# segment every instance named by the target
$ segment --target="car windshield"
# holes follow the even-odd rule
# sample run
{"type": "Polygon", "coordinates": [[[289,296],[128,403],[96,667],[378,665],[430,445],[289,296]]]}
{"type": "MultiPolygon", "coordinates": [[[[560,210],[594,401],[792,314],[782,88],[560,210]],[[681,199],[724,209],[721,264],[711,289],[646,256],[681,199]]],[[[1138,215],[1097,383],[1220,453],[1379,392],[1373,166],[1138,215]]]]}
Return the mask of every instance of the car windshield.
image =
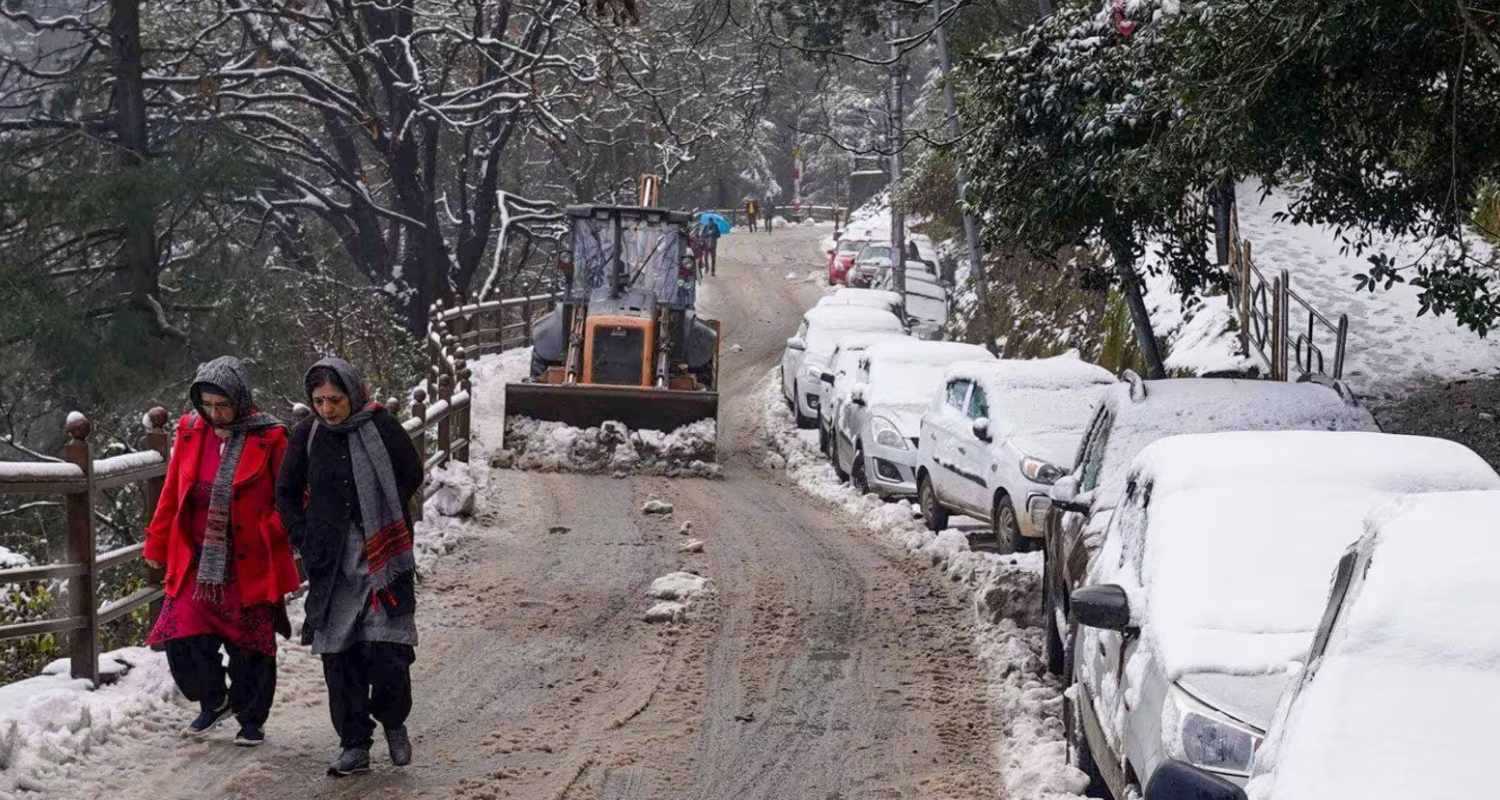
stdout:
{"type": "Polygon", "coordinates": [[[865,248],[860,254],[860,260],[871,260],[882,259],[889,260],[891,256],[891,250],[889,246],[877,245],[872,245],[865,248]]]}
{"type": "Polygon", "coordinates": [[[866,399],[870,405],[923,406],[930,402],[933,396],[943,386],[947,363],[922,363],[883,361],[870,366],[866,399]]]}
{"type": "Polygon", "coordinates": [[[922,320],[936,322],[945,322],[947,317],[947,309],[946,302],[941,299],[928,296],[924,294],[908,293],[906,300],[906,309],[909,316],[922,320]]]}
{"type": "Polygon", "coordinates": [[[838,251],[844,253],[856,253],[868,243],[861,240],[847,239],[840,242],[838,247],[838,251]]]}
{"type": "Polygon", "coordinates": [[[1107,389],[1108,384],[1066,389],[1027,389],[1006,391],[1001,388],[991,389],[988,398],[993,416],[1002,421],[1009,435],[1060,432],[1081,433],[1087,426],[1101,397],[1107,389]]]}

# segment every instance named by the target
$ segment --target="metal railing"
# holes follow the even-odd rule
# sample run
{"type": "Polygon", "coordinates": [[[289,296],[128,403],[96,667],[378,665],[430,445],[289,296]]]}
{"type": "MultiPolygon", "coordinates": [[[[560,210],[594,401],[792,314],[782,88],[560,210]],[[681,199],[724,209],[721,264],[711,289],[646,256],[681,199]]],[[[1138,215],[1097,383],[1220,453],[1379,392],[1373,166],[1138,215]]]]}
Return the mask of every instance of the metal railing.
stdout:
{"type": "Polygon", "coordinates": [[[1323,374],[1335,379],[1341,379],[1345,361],[1349,322],[1345,313],[1332,320],[1316,308],[1306,299],[1292,290],[1289,271],[1285,268],[1269,280],[1254,262],[1252,243],[1241,238],[1236,213],[1231,216],[1229,253],[1231,277],[1230,294],[1239,319],[1241,349],[1248,355],[1253,353],[1265,363],[1272,380],[1292,380],[1291,366],[1297,367],[1298,375],[1323,374]],[[1295,341],[1291,338],[1293,316],[1297,316],[1295,341]],[[1324,350],[1332,349],[1331,369],[1324,350]]]}

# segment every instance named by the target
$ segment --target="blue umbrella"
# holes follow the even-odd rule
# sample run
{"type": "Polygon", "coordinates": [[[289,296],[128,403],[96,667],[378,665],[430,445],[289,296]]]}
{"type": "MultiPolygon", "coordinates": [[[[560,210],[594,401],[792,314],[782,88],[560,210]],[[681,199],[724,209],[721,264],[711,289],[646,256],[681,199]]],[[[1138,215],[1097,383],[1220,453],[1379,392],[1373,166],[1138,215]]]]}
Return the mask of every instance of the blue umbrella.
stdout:
{"type": "Polygon", "coordinates": [[[731,223],[722,216],[714,212],[705,211],[697,213],[697,218],[700,223],[710,222],[716,226],[720,235],[727,235],[730,231],[732,227],[731,223]]]}

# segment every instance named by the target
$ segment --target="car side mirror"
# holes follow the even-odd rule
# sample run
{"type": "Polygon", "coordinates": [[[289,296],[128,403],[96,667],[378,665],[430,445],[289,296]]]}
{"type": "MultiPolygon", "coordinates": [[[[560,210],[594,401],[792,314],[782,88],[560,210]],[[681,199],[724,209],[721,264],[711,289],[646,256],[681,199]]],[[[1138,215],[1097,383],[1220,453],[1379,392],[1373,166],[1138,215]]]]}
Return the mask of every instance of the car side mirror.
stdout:
{"type": "Polygon", "coordinates": [[[829,372],[823,372],[820,376],[820,380],[825,383],[831,384],[835,382],[835,377],[833,373],[829,372]]]}
{"type": "Polygon", "coordinates": [[[805,351],[806,347],[805,341],[800,337],[795,337],[795,336],[788,339],[786,344],[788,349],[801,351],[805,351]]]}
{"type": "Polygon", "coordinates": [[[1179,760],[1168,760],[1159,766],[1149,780],[1145,794],[1145,800],[1246,800],[1246,794],[1240,787],[1218,776],[1179,760]]]}
{"type": "Polygon", "coordinates": [[[1130,627],[1130,613],[1128,600],[1125,590],[1121,587],[1112,583],[1085,587],[1072,591],[1070,598],[1070,612],[1076,622],[1084,626],[1108,630],[1123,631],[1130,627]]]}
{"type": "Polygon", "coordinates": [[[1077,474],[1069,474],[1058,479],[1049,490],[1049,495],[1052,507],[1063,512],[1088,513],[1091,509],[1090,504],[1078,502],[1077,498],[1079,485],[1079,480],[1077,474]]]}
{"type": "Polygon", "coordinates": [[[980,440],[986,442],[992,441],[990,431],[990,420],[986,417],[981,417],[974,420],[972,424],[972,431],[975,437],[980,440]]]}
{"type": "Polygon", "coordinates": [[[850,393],[850,402],[856,405],[862,406],[866,405],[866,401],[865,397],[867,388],[865,384],[858,384],[851,388],[850,393]]]}

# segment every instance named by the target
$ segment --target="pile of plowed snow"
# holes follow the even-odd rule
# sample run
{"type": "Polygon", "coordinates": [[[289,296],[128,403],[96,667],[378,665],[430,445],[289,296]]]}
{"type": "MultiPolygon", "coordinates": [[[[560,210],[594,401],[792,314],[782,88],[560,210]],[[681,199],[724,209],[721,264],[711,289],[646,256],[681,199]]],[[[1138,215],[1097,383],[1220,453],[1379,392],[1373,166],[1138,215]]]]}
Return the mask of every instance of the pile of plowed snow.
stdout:
{"type": "Polygon", "coordinates": [[[721,477],[722,469],[716,462],[717,425],[714,419],[700,420],[667,433],[648,429],[631,430],[619,422],[606,422],[599,426],[579,429],[559,422],[540,421],[520,416],[511,416],[506,421],[505,450],[495,455],[491,462],[496,466],[527,470],[590,473],[608,473],[620,477],[631,474],[708,477],[721,477]]]}

